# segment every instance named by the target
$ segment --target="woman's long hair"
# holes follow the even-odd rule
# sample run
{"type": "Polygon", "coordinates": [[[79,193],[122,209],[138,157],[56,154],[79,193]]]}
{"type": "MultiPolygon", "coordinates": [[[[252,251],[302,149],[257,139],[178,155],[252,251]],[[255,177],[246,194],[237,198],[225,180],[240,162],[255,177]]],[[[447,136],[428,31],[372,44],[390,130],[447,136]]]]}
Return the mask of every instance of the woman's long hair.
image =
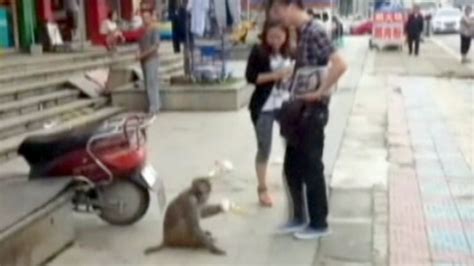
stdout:
{"type": "Polygon", "coordinates": [[[278,52],[283,56],[286,57],[290,57],[291,55],[290,42],[290,34],[289,29],[285,27],[282,23],[275,21],[266,21],[264,25],[262,33],[260,35],[262,46],[266,51],[268,54],[272,54],[274,52],[272,47],[267,42],[267,36],[269,31],[273,28],[280,28],[285,34],[285,40],[283,44],[278,52]]]}

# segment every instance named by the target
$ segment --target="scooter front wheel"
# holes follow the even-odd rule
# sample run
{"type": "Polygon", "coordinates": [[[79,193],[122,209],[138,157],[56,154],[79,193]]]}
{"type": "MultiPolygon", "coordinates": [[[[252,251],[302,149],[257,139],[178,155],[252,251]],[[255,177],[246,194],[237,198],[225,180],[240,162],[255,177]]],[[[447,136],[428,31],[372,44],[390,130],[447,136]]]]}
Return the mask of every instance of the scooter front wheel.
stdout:
{"type": "Polygon", "coordinates": [[[144,188],[130,180],[124,179],[125,180],[116,179],[110,184],[100,188],[98,191],[98,196],[100,203],[100,212],[99,217],[103,220],[113,225],[124,226],[133,224],[142,218],[146,213],[150,204],[150,195],[148,189],[144,188]]]}

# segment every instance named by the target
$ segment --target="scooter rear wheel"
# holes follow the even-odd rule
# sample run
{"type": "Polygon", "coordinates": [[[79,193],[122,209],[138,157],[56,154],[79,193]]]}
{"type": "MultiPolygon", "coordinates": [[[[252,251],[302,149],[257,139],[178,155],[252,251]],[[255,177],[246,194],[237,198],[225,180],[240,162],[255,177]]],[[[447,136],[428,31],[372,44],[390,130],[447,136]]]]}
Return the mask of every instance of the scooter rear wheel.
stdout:
{"type": "Polygon", "coordinates": [[[113,225],[123,226],[133,224],[142,218],[148,210],[150,203],[150,195],[148,189],[145,188],[129,180],[123,180],[117,179],[110,184],[99,189],[98,192],[99,200],[101,204],[99,217],[103,220],[113,225]]]}

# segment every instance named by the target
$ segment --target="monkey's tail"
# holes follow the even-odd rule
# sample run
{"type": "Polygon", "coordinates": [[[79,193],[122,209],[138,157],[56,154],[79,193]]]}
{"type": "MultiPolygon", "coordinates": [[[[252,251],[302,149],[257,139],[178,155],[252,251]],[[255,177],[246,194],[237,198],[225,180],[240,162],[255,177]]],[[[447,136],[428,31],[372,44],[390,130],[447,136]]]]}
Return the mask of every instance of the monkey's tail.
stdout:
{"type": "Polygon", "coordinates": [[[159,244],[161,245],[154,246],[147,248],[144,252],[145,255],[150,255],[150,254],[158,252],[162,250],[165,246],[164,244],[159,244]]]}

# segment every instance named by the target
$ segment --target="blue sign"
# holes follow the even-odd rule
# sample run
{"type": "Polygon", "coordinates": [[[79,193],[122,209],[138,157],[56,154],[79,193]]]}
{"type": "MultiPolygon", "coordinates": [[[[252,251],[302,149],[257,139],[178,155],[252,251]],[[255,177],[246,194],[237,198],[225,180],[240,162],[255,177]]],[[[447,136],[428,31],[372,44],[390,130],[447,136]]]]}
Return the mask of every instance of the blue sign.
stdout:
{"type": "Polygon", "coordinates": [[[7,48],[13,46],[12,26],[9,19],[10,14],[9,14],[8,10],[0,8],[0,47],[7,48]]]}

